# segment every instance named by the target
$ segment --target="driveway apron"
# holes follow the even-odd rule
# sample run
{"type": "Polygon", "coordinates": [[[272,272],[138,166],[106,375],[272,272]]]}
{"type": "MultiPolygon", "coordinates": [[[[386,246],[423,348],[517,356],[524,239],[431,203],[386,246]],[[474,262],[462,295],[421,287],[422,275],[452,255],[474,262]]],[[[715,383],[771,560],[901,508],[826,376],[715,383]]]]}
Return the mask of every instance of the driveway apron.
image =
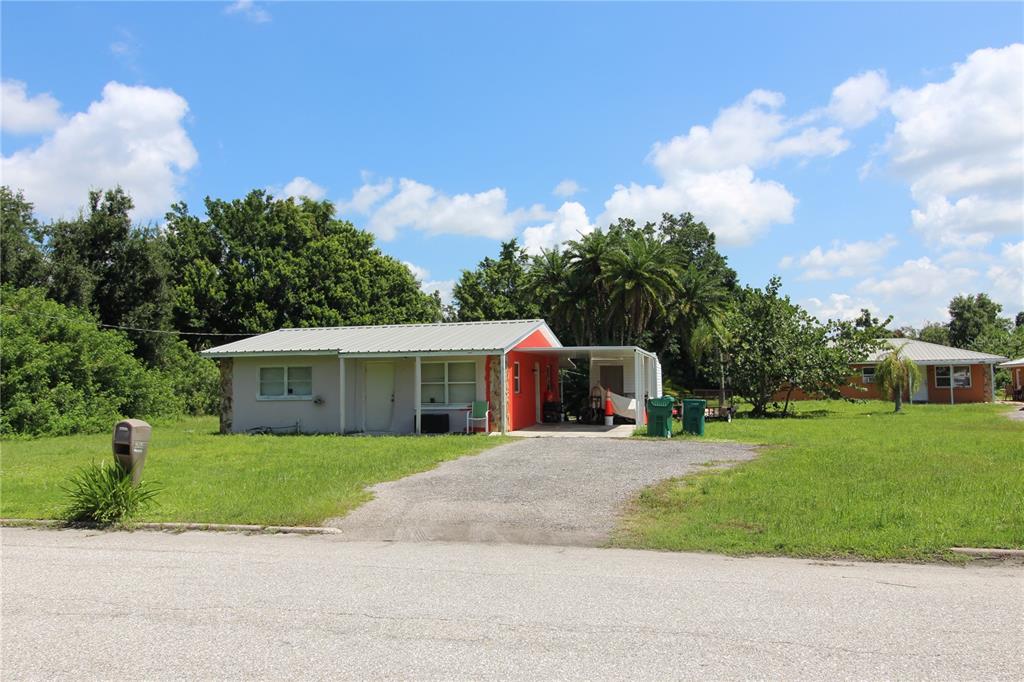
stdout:
{"type": "Polygon", "coordinates": [[[712,443],[689,440],[659,441],[591,438],[559,439],[536,438],[517,441],[439,465],[436,469],[372,487],[374,499],[343,518],[329,519],[325,525],[341,528],[344,538],[356,540],[480,542],[596,546],[605,544],[625,504],[645,486],[705,469],[709,461],[724,467],[754,457],[755,448],[731,443],[712,443]]]}

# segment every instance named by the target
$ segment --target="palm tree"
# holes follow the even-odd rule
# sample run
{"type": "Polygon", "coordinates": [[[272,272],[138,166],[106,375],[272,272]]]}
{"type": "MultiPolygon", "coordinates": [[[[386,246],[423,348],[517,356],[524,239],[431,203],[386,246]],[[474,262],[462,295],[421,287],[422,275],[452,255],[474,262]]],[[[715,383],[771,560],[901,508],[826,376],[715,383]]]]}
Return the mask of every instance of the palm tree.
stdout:
{"type": "Polygon", "coordinates": [[[607,306],[608,296],[604,279],[602,276],[607,255],[612,247],[613,239],[608,232],[598,229],[566,244],[566,256],[569,268],[567,281],[568,297],[574,306],[571,318],[578,342],[586,345],[606,343],[609,329],[607,322],[603,320],[603,313],[607,306]]]}
{"type": "Polygon", "coordinates": [[[882,397],[891,396],[895,404],[894,412],[900,412],[902,408],[902,397],[905,390],[909,395],[915,391],[921,380],[920,370],[916,363],[903,353],[904,344],[893,346],[891,351],[885,356],[875,369],[875,383],[882,397]]]}
{"type": "Polygon", "coordinates": [[[607,253],[603,267],[601,277],[607,288],[609,300],[608,319],[625,319],[621,329],[620,344],[627,341],[635,343],[655,315],[666,316],[668,306],[675,298],[674,282],[677,275],[676,269],[669,259],[669,249],[655,237],[634,232],[626,235],[620,246],[607,253]]]}

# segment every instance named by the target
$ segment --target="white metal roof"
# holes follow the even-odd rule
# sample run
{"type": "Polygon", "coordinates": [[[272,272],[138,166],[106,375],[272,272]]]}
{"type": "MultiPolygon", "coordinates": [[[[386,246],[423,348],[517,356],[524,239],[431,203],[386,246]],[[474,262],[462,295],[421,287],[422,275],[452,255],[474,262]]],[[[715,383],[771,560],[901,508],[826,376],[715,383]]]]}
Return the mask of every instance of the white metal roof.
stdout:
{"type": "Polygon", "coordinates": [[[1010,368],[1015,367],[1019,367],[1024,366],[1024,358],[1021,358],[1001,363],[998,367],[1010,368]]]}
{"type": "MultiPolygon", "coordinates": [[[[901,347],[904,355],[915,362],[921,364],[948,364],[952,363],[973,364],[995,364],[1007,359],[1002,356],[962,349],[906,338],[890,338],[883,341],[895,347],[901,347]]],[[[881,349],[871,354],[865,362],[880,362],[887,353],[888,349],[881,349]]]]}
{"type": "Polygon", "coordinates": [[[206,357],[226,357],[252,355],[315,354],[382,354],[497,351],[511,348],[537,330],[542,330],[555,345],[561,345],[543,319],[525,320],[338,327],[286,328],[215,347],[202,352],[206,357]]]}

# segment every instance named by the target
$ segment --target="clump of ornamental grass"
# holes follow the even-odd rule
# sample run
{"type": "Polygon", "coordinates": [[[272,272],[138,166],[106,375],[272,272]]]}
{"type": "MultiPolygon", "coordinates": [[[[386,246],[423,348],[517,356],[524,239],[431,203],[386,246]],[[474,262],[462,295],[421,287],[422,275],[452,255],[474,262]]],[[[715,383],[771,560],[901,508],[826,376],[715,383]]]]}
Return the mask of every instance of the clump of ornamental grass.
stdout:
{"type": "Polygon", "coordinates": [[[154,498],[160,490],[144,480],[137,486],[133,485],[131,473],[123,470],[119,465],[106,461],[84,467],[74,474],[62,488],[70,499],[61,516],[67,523],[86,523],[107,526],[127,523],[154,503],[154,498]]]}

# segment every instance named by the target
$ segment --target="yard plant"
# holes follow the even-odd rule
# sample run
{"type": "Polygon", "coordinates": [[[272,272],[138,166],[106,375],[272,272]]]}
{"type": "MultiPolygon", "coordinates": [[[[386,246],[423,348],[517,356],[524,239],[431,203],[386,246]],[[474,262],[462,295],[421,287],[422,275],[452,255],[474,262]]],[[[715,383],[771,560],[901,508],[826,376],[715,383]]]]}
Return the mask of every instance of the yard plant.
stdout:
{"type": "Polygon", "coordinates": [[[62,487],[69,499],[69,503],[60,516],[70,523],[93,523],[105,526],[129,522],[152,505],[160,489],[145,479],[133,486],[131,474],[113,462],[99,461],[84,467],[72,476],[67,485],[62,487]]]}
{"type": "Polygon", "coordinates": [[[954,559],[948,548],[955,546],[1024,548],[1024,424],[1006,419],[1001,405],[915,405],[895,414],[888,402],[805,401],[797,403],[794,417],[757,420],[742,417],[728,423],[708,422],[706,437],[744,441],[765,446],[757,459],[726,470],[711,468],[704,473],[655,485],[638,496],[616,534],[616,544],[627,547],[728,553],[913,560],[954,559]]]}
{"type": "MultiPolygon", "coordinates": [[[[218,435],[216,418],[204,417],[172,422],[155,422],[144,474],[162,488],[157,504],[138,513],[134,521],[159,522],[247,523],[277,525],[318,525],[328,518],[343,515],[372,497],[366,487],[429,469],[442,462],[478,452],[506,440],[496,436],[371,437],[318,435],[282,436],[218,435]]],[[[7,518],[63,518],[68,498],[62,487],[77,470],[104,455],[112,460],[109,434],[98,434],[4,441],[0,461],[0,515],[7,518]]]]}

